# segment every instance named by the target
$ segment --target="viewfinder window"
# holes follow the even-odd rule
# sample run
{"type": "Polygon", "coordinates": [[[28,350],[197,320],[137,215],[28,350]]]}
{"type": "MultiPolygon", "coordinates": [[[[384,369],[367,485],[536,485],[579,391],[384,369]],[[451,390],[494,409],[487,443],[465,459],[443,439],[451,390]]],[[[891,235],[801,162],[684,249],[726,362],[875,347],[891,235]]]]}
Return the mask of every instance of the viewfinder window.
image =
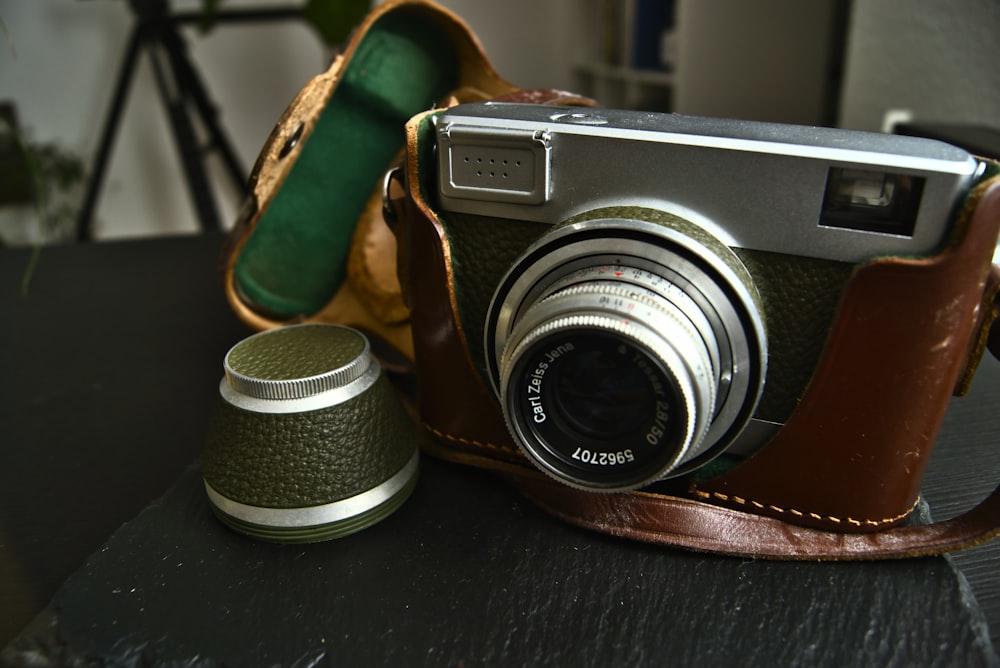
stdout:
{"type": "Polygon", "coordinates": [[[925,179],[907,175],[860,169],[834,167],[829,170],[820,222],[822,226],[912,237],[925,179]]]}

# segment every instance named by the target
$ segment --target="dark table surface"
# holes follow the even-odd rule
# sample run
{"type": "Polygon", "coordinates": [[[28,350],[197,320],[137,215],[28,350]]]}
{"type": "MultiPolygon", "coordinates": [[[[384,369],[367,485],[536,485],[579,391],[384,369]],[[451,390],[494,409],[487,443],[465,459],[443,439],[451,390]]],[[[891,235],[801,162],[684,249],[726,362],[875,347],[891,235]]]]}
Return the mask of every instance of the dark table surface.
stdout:
{"type": "MultiPolygon", "coordinates": [[[[995,665],[1000,608],[997,542],[951,557],[875,563],[788,563],[752,561],[662,549],[587,533],[549,519],[489,474],[424,458],[418,490],[401,510],[377,526],[346,539],[306,547],[256,543],[221,527],[208,510],[197,461],[216,396],[224,352],[249,332],[228,310],[216,272],[219,235],[44,248],[26,297],[20,289],[30,250],[0,250],[0,648],[0,665],[368,665],[652,665],[695,663],[710,665],[995,665]]],[[[923,489],[935,518],[951,516],[975,504],[993,488],[999,471],[1000,365],[989,359],[980,371],[970,396],[953,402],[923,489]]]]}

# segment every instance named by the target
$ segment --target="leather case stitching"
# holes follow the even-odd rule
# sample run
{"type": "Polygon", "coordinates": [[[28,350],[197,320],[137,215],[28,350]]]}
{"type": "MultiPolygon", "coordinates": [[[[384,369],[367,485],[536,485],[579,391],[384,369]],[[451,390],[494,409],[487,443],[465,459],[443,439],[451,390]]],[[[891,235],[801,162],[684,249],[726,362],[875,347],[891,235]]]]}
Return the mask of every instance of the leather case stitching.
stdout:
{"type": "Polygon", "coordinates": [[[520,451],[512,447],[483,442],[446,433],[430,425],[425,422],[423,426],[435,436],[466,445],[502,451],[506,453],[520,455],[520,451]]]}
{"type": "Polygon", "coordinates": [[[827,521],[837,524],[847,524],[858,527],[879,527],[896,523],[905,518],[913,511],[919,501],[919,497],[909,509],[896,516],[877,520],[867,519],[859,519],[848,517],[843,518],[830,515],[821,515],[817,513],[790,508],[785,508],[771,504],[765,504],[758,501],[719,492],[709,492],[693,489],[693,494],[700,499],[707,500],[714,499],[725,502],[729,502],[759,510],[767,510],[780,514],[788,514],[798,517],[806,517],[819,521],[827,521]]]}

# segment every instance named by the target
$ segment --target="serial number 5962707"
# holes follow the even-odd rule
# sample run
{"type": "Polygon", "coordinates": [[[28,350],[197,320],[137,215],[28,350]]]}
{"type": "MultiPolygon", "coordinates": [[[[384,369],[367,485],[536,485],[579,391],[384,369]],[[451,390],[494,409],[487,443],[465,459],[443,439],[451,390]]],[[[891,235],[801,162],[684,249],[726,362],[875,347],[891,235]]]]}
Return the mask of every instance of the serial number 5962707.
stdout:
{"type": "Polygon", "coordinates": [[[602,466],[609,466],[622,465],[634,461],[634,455],[631,449],[614,452],[595,452],[578,447],[572,455],[572,458],[587,464],[602,466]]]}

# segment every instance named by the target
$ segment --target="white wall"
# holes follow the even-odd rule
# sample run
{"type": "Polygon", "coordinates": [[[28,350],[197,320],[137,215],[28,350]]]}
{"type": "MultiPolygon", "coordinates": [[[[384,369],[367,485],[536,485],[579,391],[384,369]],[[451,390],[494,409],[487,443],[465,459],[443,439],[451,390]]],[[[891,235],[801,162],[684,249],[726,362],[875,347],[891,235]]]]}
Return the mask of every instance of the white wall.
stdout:
{"type": "Polygon", "coordinates": [[[675,111],[686,114],[817,125],[825,123],[826,87],[836,16],[834,0],[754,0],[678,0],[676,18],[678,27],[677,84],[674,100],[675,111]]]}
{"type": "MultiPolygon", "coordinates": [[[[997,124],[1000,113],[1000,2],[990,0],[855,0],[840,122],[847,127],[877,129],[886,108],[910,108],[921,118],[997,124]]],[[[55,141],[89,162],[93,156],[131,24],[126,0],[6,0],[0,4],[6,35],[0,32],[0,99],[16,101],[23,126],[36,141],[55,141]]],[[[192,57],[219,106],[222,122],[248,170],[278,116],[307,79],[325,67],[328,57],[309,28],[300,22],[250,26],[221,26],[206,35],[187,30],[192,57]]],[[[691,31],[685,41],[677,94],[678,107],[689,112],[802,121],[802,117],[776,117],[774,108],[792,115],[791,90],[805,75],[770,76],[777,89],[749,82],[755,56],[742,45],[737,56],[727,52],[739,38],[765,46],[790,68],[802,50],[818,52],[815,44],[801,43],[806,32],[784,27],[786,37],[778,44],[747,27],[749,18],[735,19],[743,0],[679,0],[681,31],[688,12],[691,31]],[[747,101],[746,111],[713,97],[710,76],[734,81],[731,92],[747,101]],[[694,88],[700,81],[704,100],[717,104],[715,109],[695,105],[694,88]],[[693,18],[689,8],[699,6],[702,10],[693,18]]],[[[147,234],[187,233],[198,229],[148,63],[144,59],[128,103],[97,212],[96,233],[101,240],[147,234]]],[[[474,27],[499,72],[520,86],[575,87],[572,68],[585,49],[588,3],[581,0],[442,0],[474,27]]],[[[34,215],[30,209],[0,209],[0,235],[31,241],[34,215]]],[[[224,0],[224,8],[300,5],[302,0],[224,0]]],[[[239,201],[224,188],[218,194],[225,221],[232,221],[239,201]]],[[[813,29],[829,0],[808,9],[801,22],[813,29]]],[[[201,0],[173,0],[175,9],[196,9],[201,0]]]]}
{"type": "MultiPolygon", "coordinates": [[[[16,101],[21,125],[34,141],[53,141],[91,163],[133,21],[125,1],[42,0],[29,2],[6,2],[0,5],[0,17],[5,23],[10,42],[0,52],[0,98],[16,101]]],[[[204,36],[193,29],[186,30],[193,59],[219,107],[222,121],[247,170],[283,107],[311,74],[325,65],[320,43],[303,23],[291,22],[271,25],[221,26],[204,36]]],[[[148,57],[142,57],[127,103],[96,214],[95,234],[104,239],[152,233],[181,233],[197,230],[196,216],[189,202],[169,127],[154,84],[148,57]]],[[[32,211],[0,210],[4,237],[33,236],[32,211]]],[[[239,198],[225,190],[218,198],[227,220],[232,219],[239,198]]],[[[226,0],[225,7],[275,6],[275,0],[226,0]]],[[[198,9],[200,2],[190,0],[173,3],[179,9],[198,9]]]]}
{"type": "Polygon", "coordinates": [[[910,110],[918,120],[1000,126],[1000,1],[990,0],[855,0],[852,15],[840,119],[840,124],[851,129],[880,130],[884,113],[892,109],[910,110]]]}
{"type": "Polygon", "coordinates": [[[469,24],[480,39],[489,57],[500,74],[517,85],[525,88],[538,87],[569,89],[573,87],[572,65],[577,61],[580,51],[579,38],[582,27],[586,21],[580,0],[508,0],[498,1],[476,0],[438,0],[439,4],[448,7],[469,24]]]}
{"type": "MultiPolygon", "coordinates": [[[[100,131],[132,24],[126,1],[20,0],[0,3],[0,13],[9,41],[0,32],[0,99],[16,101],[21,124],[35,142],[53,141],[90,163],[98,144],[100,131]]],[[[186,28],[190,53],[220,111],[221,120],[247,171],[277,119],[308,78],[325,68],[329,58],[310,28],[298,21],[256,25],[220,25],[206,35],[186,28]]],[[[98,239],[193,232],[197,227],[168,125],[156,89],[148,59],[143,57],[125,110],[97,211],[95,232],[98,239]]],[[[478,31],[499,72],[520,85],[571,87],[569,59],[566,51],[573,35],[564,29],[575,0],[480,2],[473,0],[447,0],[441,3],[454,9],[478,31]]],[[[29,207],[14,209],[0,208],[0,238],[25,242],[34,239],[34,211],[29,207]]],[[[222,216],[228,223],[234,216],[239,200],[213,162],[222,216]]],[[[300,0],[224,0],[223,9],[301,5],[300,0]]],[[[200,0],[173,0],[175,10],[199,9],[200,0]]]]}

